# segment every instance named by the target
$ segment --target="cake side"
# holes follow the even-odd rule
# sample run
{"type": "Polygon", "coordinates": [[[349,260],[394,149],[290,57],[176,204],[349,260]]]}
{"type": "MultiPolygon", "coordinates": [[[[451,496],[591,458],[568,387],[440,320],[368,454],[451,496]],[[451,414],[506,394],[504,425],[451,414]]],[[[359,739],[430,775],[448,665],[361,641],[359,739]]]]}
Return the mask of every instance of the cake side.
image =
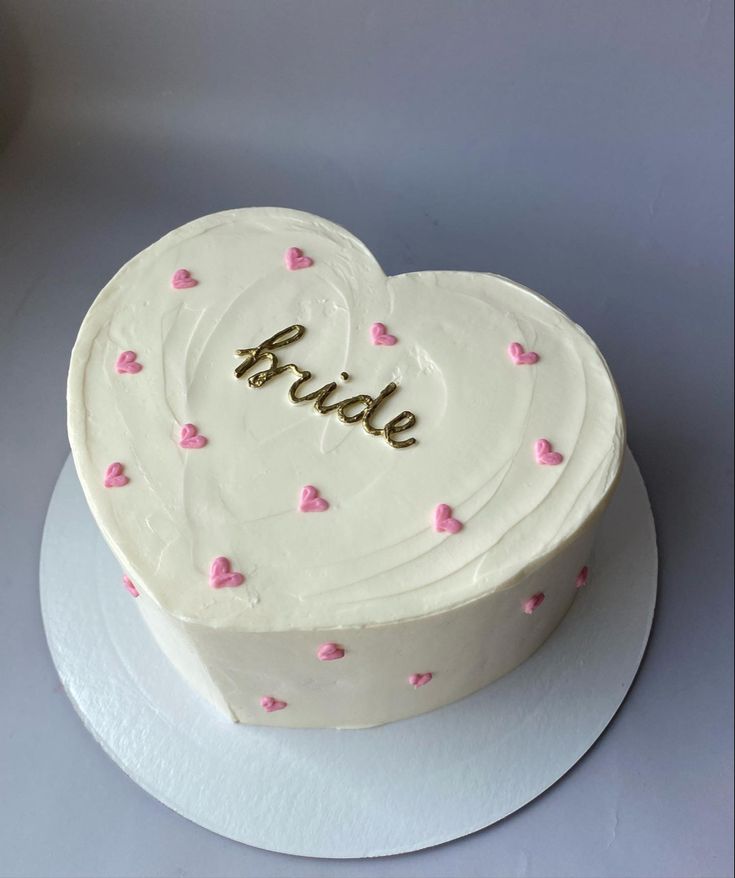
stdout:
{"type": "Polygon", "coordinates": [[[594,585],[594,569],[588,565],[601,513],[601,509],[571,542],[549,562],[503,591],[489,593],[467,604],[417,619],[372,626],[285,632],[247,632],[217,629],[175,620],[144,595],[137,603],[159,646],[191,686],[227,718],[246,724],[287,727],[357,729],[375,726],[425,713],[468,696],[513,670],[540,648],[563,620],[580,588],[594,585]],[[264,710],[263,699],[272,699],[277,709],[264,710]]]}

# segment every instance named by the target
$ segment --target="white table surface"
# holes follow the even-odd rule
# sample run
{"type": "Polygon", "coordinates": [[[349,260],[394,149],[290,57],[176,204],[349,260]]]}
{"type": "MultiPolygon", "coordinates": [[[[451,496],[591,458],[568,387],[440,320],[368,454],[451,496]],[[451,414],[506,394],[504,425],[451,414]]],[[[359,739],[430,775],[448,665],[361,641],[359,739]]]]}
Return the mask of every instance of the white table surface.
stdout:
{"type": "Polygon", "coordinates": [[[395,0],[113,3],[18,0],[0,5],[0,701],[0,876],[459,876],[726,876],[732,874],[732,311],[732,114],[732,4],[725,2],[490,2],[395,0]],[[423,268],[489,270],[515,278],[556,301],[597,339],[620,385],[629,420],[629,440],[651,494],[662,557],[659,601],[650,648],[636,684],[613,725],[583,761],[545,796],[491,829],[435,849],[379,861],[324,862],[268,853],[225,840],[180,818],[138,789],[95,745],[60,688],[44,641],[38,601],[38,558],[42,524],[52,488],[66,455],[64,385],[68,355],[79,323],[97,291],[125,260],[166,231],[200,214],[249,204],[280,204],[312,211],[344,224],[364,240],[391,274],[423,268]]]}

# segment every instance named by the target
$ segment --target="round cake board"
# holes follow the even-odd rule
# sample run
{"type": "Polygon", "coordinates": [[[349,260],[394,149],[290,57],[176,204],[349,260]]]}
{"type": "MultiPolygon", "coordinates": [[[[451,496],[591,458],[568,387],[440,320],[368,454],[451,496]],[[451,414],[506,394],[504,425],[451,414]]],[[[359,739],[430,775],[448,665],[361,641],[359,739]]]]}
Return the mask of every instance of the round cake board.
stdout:
{"type": "Polygon", "coordinates": [[[230,723],[189,689],[155,644],[121,580],[121,572],[89,513],[70,457],[63,468],[51,500],[44,531],[40,567],[41,602],[47,640],[63,686],[88,729],[105,750],[136,783],[171,809],[218,834],[264,849],[309,857],[354,858],[396,854],[433,846],[487,827],[530,802],[563,776],[596,741],[618,709],[636,674],[649,636],[656,596],[657,560],[654,525],[645,487],[636,463],[628,451],[622,481],[601,525],[588,585],[580,590],[568,615],[546,644],[519,668],[478,693],[426,715],[367,730],[298,730],[243,726],[230,723]]]}

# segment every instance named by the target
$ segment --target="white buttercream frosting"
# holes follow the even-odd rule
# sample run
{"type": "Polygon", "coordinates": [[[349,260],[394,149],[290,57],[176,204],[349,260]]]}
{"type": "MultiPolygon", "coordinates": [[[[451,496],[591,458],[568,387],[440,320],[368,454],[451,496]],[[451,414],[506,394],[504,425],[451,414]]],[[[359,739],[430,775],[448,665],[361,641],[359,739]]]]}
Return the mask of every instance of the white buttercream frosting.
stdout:
{"type": "Polygon", "coordinates": [[[521,662],[553,629],[573,599],[575,573],[587,557],[596,521],[619,475],[625,442],[621,402],[604,361],[590,338],[547,300],[511,281],[491,274],[428,271],[388,278],[366,248],[344,229],[306,213],[256,207],[206,216],[171,233],[127,263],[101,292],[84,320],[72,357],[68,388],[70,444],[88,502],[105,537],[140,593],[139,606],[161,645],[191,684],[229,715],[247,721],[294,725],[368,725],[427,710],[474,690],[521,662]],[[330,404],[360,393],[375,398],[390,381],[398,387],[372,418],[378,427],[408,409],[417,423],[393,438],[417,440],[411,447],[393,448],[381,437],[287,398],[296,375],[286,372],[255,388],[246,380],[269,365],[262,360],[238,381],[236,349],[252,348],[295,323],[306,328],[302,338],[274,351],[279,361],[313,373],[299,396],[336,381],[330,404]],[[246,578],[238,587],[211,588],[210,565],[220,556],[246,578]],[[463,529],[439,534],[433,526],[437,504],[448,504],[463,529]],[[302,489],[315,486],[329,508],[314,512],[299,511],[302,489]],[[564,457],[559,465],[540,465],[534,449],[543,438],[564,457]],[[346,647],[345,659],[320,662],[314,655],[323,641],[346,647]],[[283,254],[295,246],[314,261],[311,266],[288,271],[283,254]],[[538,362],[518,366],[507,351],[513,341],[538,354],[538,362]],[[122,464],[128,484],[105,488],[105,472],[114,461],[122,464]],[[180,447],[181,427],[189,423],[208,441],[180,447]],[[407,701],[406,680],[429,672],[434,676],[407,701]],[[396,344],[375,344],[370,328],[382,322],[396,344]],[[285,698],[288,710],[264,714],[259,700],[285,698]],[[530,619],[522,610],[537,590],[547,597],[530,619]],[[197,284],[174,290],[172,278],[184,268],[197,284]]]}
{"type": "Polygon", "coordinates": [[[92,510],[131,576],[162,608],[183,619],[253,631],[374,624],[418,617],[455,606],[506,586],[555,552],[575,533],[606,496],[619,471],[623,446],[622,408],[605,363],[589,337],[548,301],[507,279],[487,274],[429,271],[387,278],[365,247],[345,230],[308,214],[282,209],[243,209],[207,216],[171,233],[130,261],[103,290],[85,318],[74,353],[69,382],[69,427],[74,455],[92,510]],[[375,419],[380,425],[406,408],[416,415],[416,425],[396,438],[416,437],[416,445],[398,450],[355,426],[288,401],[287,390],[295,378],[287,372],[257,389],[234,377],[235,349],[251,347],[297,322],[307,329],[302,339],[276,352],[281,363],[293,362],[315,376],[302,393],[336,379],[335,401],[359,392],[375,396],[391,380],[399,386],[375,419]],[[242,588],[214,590],[208,586],[208,567],[215,556],[226,556],[247,578],[242,588]],[[436,534],[431,523],[437,503],[448,503],[465,528],[457,535],[436,534]],[[300,490],[314,484],[331,505],[327,512],[308,515],[297,511],[300,490]],[[560,467],[539,466],[533,443],[544,436],[565,456],[560,467]],[[111,461],[122,461],[131,483],[117,491],[103,487],[103,474],[111,461]],[[194,423],[209,442],[202,450],[184,450],[177,443],[184,423],[194,423]],[[315,260],[311,268],[288,272],[282,254],[295,245],[315,260]],[[516,366],[506,351],[514,340],[540,355],[536,365],[516,366]],[[113,367],[124,350],[133,350],[144,368],[136,375],[119,375],[113,367]],[[399,339],[394,346],[373,345],[369,327],[379,320],[399,339]],[[185,266],[199,285],[173,291],[170,277],[185,266]]]}

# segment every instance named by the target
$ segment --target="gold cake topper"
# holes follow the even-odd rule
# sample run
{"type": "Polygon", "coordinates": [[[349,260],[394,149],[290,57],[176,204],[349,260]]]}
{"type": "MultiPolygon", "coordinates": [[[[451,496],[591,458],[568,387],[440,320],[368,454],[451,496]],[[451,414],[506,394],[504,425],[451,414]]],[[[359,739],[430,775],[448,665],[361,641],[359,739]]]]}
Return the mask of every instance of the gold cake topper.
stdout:
{"type": "MultiPolygon", "coordinates": [[[[247,380],[251,387],[258,388],[282,373],[289,372],[297,376],[288,391],[289,400],[294,404],[313,402],[313,409],[320,414],[335,412],[342,423],[351,424],[362,422],[363,429],[372,436],[381,436],[392,448],[405,448],[417,443],[415,438],[396,440],[394,436],[413,427],[416,421],[415,415],[409,411],[404,411],[387,422],[382,428],[374,425],[373,420],[379,408],[398,388],[394,381],[387,384],[376,397],[361,393],[333,403],[326,402],[337,387],[336,382],[332,381],[309,393],[298,395],[299,389],[313,377],[310,371],[301,369],[293,363],[280,365],[278,359],[273,350],[292,344],[302,338],[306,330],[303,325],[295,324],[284,329],[262,342],[257,347],[237,350],[236,355],[244,358],[235,370],[236,378],[241,379],[258,362],[267,360],[268,368],[251,375],[247,380]]],[[[349,373],[343,372],[339,376],[345,381],[349,380],[349,373]]]]}

